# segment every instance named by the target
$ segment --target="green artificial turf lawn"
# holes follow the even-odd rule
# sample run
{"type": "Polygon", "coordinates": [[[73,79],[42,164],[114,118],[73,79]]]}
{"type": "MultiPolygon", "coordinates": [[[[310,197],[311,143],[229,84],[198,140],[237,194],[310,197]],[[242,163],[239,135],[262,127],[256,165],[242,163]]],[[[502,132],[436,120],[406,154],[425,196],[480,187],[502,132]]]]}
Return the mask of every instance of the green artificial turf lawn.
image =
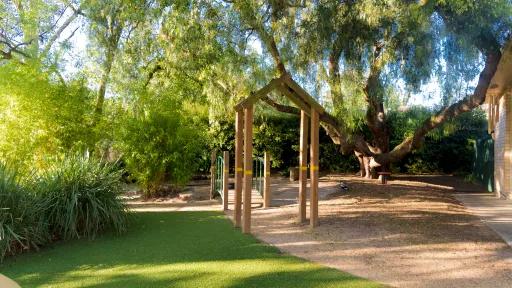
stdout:
{"type": "Polygon", "coordinates": [[[219,212],[154,212],[152,213],[135,213],[129,232],[121,236],[108,235],[92,240],[80,240],[56,244],[36,253],[31,253],[8,259],[0,266],[0,272],[15,280],[23,287],[121,287],[125,288],[134,287],[283,287],[380,287],[375,283],[294,257],[282,254],[276,249],[260,242],[250,235],[244,235],[232,227],[231,223],[219,212]]]}

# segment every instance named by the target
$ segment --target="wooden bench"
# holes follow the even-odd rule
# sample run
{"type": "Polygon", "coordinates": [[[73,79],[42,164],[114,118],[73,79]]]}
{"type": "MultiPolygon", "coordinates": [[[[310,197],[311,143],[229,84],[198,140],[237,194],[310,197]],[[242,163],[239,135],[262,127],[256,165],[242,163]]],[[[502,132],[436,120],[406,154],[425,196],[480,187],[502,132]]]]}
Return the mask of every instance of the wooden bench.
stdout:
{"type": "Polygon", "coordinates": [[[381,180],[381,184],[387,184],[388,179],[391,174],[391,172],[379,172],[377,173],[381,176],[379,177],[381,180]]]}

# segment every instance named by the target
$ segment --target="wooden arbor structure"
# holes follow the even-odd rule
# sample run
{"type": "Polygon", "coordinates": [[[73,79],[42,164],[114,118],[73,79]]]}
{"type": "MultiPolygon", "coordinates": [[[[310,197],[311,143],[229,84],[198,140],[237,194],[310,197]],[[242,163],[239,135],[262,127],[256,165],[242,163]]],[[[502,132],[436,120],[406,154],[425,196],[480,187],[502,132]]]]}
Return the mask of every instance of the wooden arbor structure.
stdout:
{"type": "Polygon", "coordinates": [[[279,78],[273,79],[265,86],[241,101],[235,106],[236,116],[235,155],[235,207],[234,212],[235,226],[242,227],[243,233],[250,233],[251,225],[252,166],[253,136],[253,113],[254,103],[271,92],[276,91],[286,97],[301,109],[300,136],[299,202],[298,221],[302,224],[306,219],[306,207],[308,134],[311,134],[310,155],[310,224],[313,228],[318,225],[318,197],[319,143],[319,116],[325,112],[322,106],[297,83],[293,80],[289,74],[285,74],[279,78]]]}

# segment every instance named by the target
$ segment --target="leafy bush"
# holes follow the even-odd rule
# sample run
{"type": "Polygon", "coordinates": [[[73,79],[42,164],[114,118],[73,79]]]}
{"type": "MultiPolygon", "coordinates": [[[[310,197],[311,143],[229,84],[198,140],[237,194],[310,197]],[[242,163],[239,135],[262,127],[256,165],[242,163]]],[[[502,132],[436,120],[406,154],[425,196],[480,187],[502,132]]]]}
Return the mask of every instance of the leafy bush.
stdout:
{"type": "Polygon", "coordinates": [[[116,147],[122,154],[122,159],[126,164],[127,169],[130,174],[143,188],[146,197],[164,196],[175,192],[177,187],[186,183],[200,168],[205,159],[204,155],[207,151],[204,136],[206,123],[202,123],[200,119],[195,119],[178,103],[167,102],[165,106],[151,104],[145,105],[143,109],[134,113],[124,111],[121,118],[122,123],[118,126],[119,130],[116,136],[116,147]],[[163,185],[168,183],[172,185],[163,185]]]}
{"type": "MultiPolygon", "coordinates": [[[[472,170],[475,152],[474,151],[474,140],[482,137],[486,135],[486,124],[485,113],[481,110],[477,109],[467,113],[462,114],[455,119],[447,122],[437,129],[428,134],[422,147],[406,156],[403,160],[393,165],[393,169],[398,172],[418,174],[427,173],[446,173],[469,174],[472,170]]],[[[429,108],[421,107],[413,107],[406,111],[394,111],[389,114],[389,118],[391,129],[391,146],[393,147],[402,141],[404,137],[411,136],[417,126],[433,112],[429,108]]]]}
{"type": "Polygon", "coordinates": [[[254,151],[256,155],[262,156],[264,151],[268,151],[272,158],[272,167],[282,170],[285,170],[291,167],[297,166],[299,162],[299,152],[300,118],[294,115],[280,114],[264,114],[261,116],[256,118],[254,126],[254,151]]]}
{"type": "Polygon", "coordinates": [[[53,81],[49,72],[41,71],[39,66],[31,63],[20,65],[12,62],[0,67],[0,159],[16,163],[17,168],[26,170],[37,169],[44,169],[47,163],[46,158],[51,157],[61,157],[73,150],[82,150],[86,147],[90,146],[95,139],[94,132],[90,127],[94,100],[93,95],[87,87],[85,79],[71,81],[64,85],[53,81]]]}
{"type": "Polygon", "coordinates": [[[321,169],[328,171],[346,173],[354,173],[359,171],[359,163],[353,152],[347,155],[343,155],[340,151],[339,145],[334,144],[330,138],[325,132],[326,131],[320,128],[320,147],[319,145],[320,155],[319,160],[321,169]]]}
{"type": "Polygon", "coordinates": [[[121,193],[121,171],[112,164],[105,164],[95,160],[73,155],[55,163],[38,177],[35,183],[35,188],[45,207],[45,217],[50,225],[52,235],[65,239],[85,237],[94,238],[100,231],[111,230],[118,233],[125,231],[127,226],[127,215],[125,205],[119,197],[121,193]]]}
{"type": "Polygon", "coordinates": [[[49,241],[50,237],[47,223],[44,218],[44,207],[36,196],[25,189],[20,183],[16,170],[0,163],[0,261],[7,255],[11,255],[19,253],[25,250],[36,249],[49,241]]]}

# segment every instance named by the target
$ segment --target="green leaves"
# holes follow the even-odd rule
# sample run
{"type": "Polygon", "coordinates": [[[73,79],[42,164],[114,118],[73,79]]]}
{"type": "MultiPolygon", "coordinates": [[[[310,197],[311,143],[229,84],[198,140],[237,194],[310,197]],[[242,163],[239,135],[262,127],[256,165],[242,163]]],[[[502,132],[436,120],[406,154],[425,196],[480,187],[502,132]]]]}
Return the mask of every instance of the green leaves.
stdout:
{"type": "Polygon", "coordinates": [[[146,100],[141,99],[133,103],[132,110],[120,111],[119,117],[116,122],[115,147],[122,155],[122,159],[125,163],[132,179],[137,181],[143,188],[147,196],[157,196],[163,185],[169,182],[174,185],[184,185],[200,167],[202,155],[207,151],[205,139],[206,127],[206,115],[197,107],[171,99],[173,95],[164,94],[159,97],[152,95],[146,100]]]}
{"type": "Polygon", "coordinates": [[[124,202],[119,198],[121,191],[121,171],[115,165],[101,163],[93,159],[89,159],[79,156],[70,156],[63,159],[49,164],[49,168],[34,175],[20,173],[15,166],[8,166],[0,162],[0,261],[7,255],[12,255],[35,249],[57,239],[74,239],[84,237],[93,238],[100,233],[108,230],[118,233],[125,232],[127,225],[127,216],[124,202]]]}
{"type": "Polygon", "coordinates": [[[0,162],[0,262],[7,255],[15,254],[32,249],[36,249],[49,241],[50,237],[48,229],[48,224],[44,218],[44,207],[37,196],[26,189],[19,173],[14,166],[5,164],[0,162]]]}
{"type": "Polygon", "coordinates": [[[50,225],[51,232],[54,237],[65,239],[74,239],[83,237],[92,238],[104,231],[112,231],[118,233],[124,232],[127,227],[127,210],[123,201],[119,198],[122,192],[121,181],[122,171],[112,164],[105,164],[91,158],[87,159],[81,156],[68,156],[64,160],[55,162],[46,170],[37,177],[34,184],[34,188],[45,208],[44,216],[50,225]]]}
{"type": "Polygon", "coordinates": [[[82,81],[78,80],[71,82],[66,86],[52,82],[50,74],[40,70],[40,66],[35,63],[29,63],[22,65],[12,62],[0,67],[0,157],[5,160],[15,160],[21,168],[43,168],[46,156],[58,157],[70,150],[82,150],[92,136],[88,126],[92,109],[90,92],[82,81]]]}

